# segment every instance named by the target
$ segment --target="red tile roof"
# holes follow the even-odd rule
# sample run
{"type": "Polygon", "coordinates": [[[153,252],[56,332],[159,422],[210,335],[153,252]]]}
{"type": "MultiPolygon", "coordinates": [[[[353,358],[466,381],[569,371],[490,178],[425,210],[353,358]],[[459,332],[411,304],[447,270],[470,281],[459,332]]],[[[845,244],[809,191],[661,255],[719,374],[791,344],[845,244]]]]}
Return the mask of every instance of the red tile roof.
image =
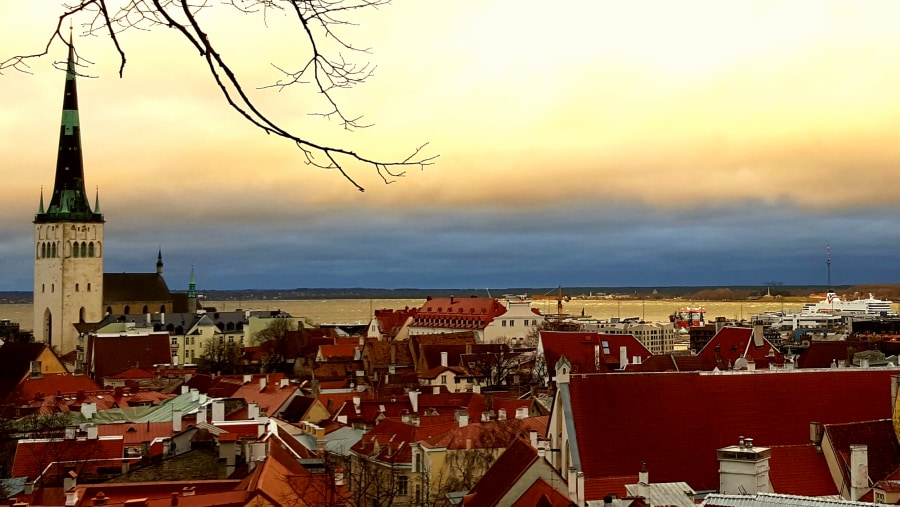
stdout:
{"type": "Polygon", "coordinates": [[[96,384],[91,378],[85,375],[61,374],[46,374],[38,378],[29,378],[20,384],[12,396],[19,403],[40,398],[60,392],[73,393],[80,391],[100,391],[101,387],[96,384]]]}
{"type": "Polygon", "coordinates": [[[848,361],[852,360],[852,353],[869,350],[871,348],[868,342],[860,341],[817,341],[811,341],[809,347],[800,353],[796,360],[797,366],[801,368],[829,368],[833,362],[838,363],[842,361],[848,361]]]}
{"type": "Polygon", "coordinates": [[[105,424],[98,425],[98,435],[102,437],[111,436],[123,436],[125,446],[130,446],[139,444],[152,442],[154,439],[161,438],[171,437],[173,433],[173,426],[171,422],[148,422],[144,423],[127,423],[105,424]]]}
{"type": "Polygon", "coordinates": [[[808,441],[810,420],[830,424],[890,417],[890,377],[898,372],[894,369],[842,369],[714,374],[686,373],[638,373],[573,375],[568,385],[582,468],[587,479],[635,474],[643,460],[654,472],[654,482],[686,481],[696,490],[718,489],[718,476],[715,450],[736,443],[740,435],[752,437],[759,446],[800,444],[808,441]]]}
{"type": "Polygon", "coordinates": [[[829,440],[838,456],[838,465],[844,477],[846,484],[850,484],[850,445],[867,445],[868,475],[871,481],[876,482],[887,478],[900,467],[900,445],[895,434],[892,420],[888,419],[872,420],[839,424],[825,424],[824,431],[826,436],[829,440]]]}
{"type": "Polygon", "coordinates": [[[721,370],[728,369],[735,366],[736,361],[741,358],[755,361],[755,368],[768,367],[769,363],[778,364],[784,364],[784,357],[773,344],[763,337],[760,347],[755,344],[753,328],[727,326],[723,328],[698,352],[698,356],[716,359],[721,370]]]}
{"type": "Polygon", "coordinates": [[[817,497],[838,495],[839,493],[831,477],[824,455],[809,443],[786,446],[771,446],[772,453],[769,462],[769,475],[772,488],[774,493],[817,497]]]}
{"type": "Polygon", "coordinates": [[[483,329],[496,318],[508,312],[504,305],[494,298],[473,297],[467,298],[428,298],[416,312],[412,326],[425,327],[471,329],[483,329]]]}
{"type": "Polygon", "coordinates": [[[525,473],[538,459],[537,451],[524,439],[516,438],[498,458],[483,477],[470,491],[464,501],[465,507],[487,507],[496,505],[519,480],[525,473]]]}
{"type": "Polygon", "coordinates": [[[512,505],[512,507],[533,507],[537,506],[546,507],[569,507],[572,503],[571,499],[565,494],[554,488],[542,478],[538,478],[512,505]]]}
{"type": "Polygon", "coordinates": [[[718,366],[718,362],[713,358],[709,357],[689,356],[679,356],[669,354],[665,355],[653,355],[639,364],[629,364],[625,371],[632,372],[661,372],[712,371],[718,366]]]}
{"type": "Polygon", "coordinates": [[[565,356],[572,366],[572,371],[579,373],[591,373],[608,371],[599,339],[599,333],[593,332],[541,331],[541,345],[548,368],[552,372],[560,357],[565,356]]]}
{"type": "Polygon", "coordinates": [[[155,370],[148,370],[144,368],[131,367],[117,374],[107,376],[106,379],[152,379],[157,377],[155,370]]]}
{"type": "Polygon", "coordinates": [[[379,331],[385,338],[388,341],[395,337],[409,319],[415,315],[416,310],[408,308],[402,310],[386,309],[375,310],[374,315],[379,331]]]}
{"type": "Polygon", "coordinates": [[[256,402],[261,410],[270,416],[274,416],[286,407],[292,396],[297,392],[297,388],[290,384],[283,387],[280,386],[278,380],[284,377],[277,377],[272,374],[264,389],[260,389],[259,383],[250,382],[242,386],[232,394],[232,398],[242,398],[248,402],[256,402]]]}
{"type": "Polygon", "coordinates": [[[326,361],[332,361],[351,360],[355,359],[358,351],[361,351],[363,346],[357,344],[353,345],[341,344],[343,345],[320,345],[319,350],[318,357],[322,357],[326,361]]]}
{"type": "Polygon", "coordinates": [[[122,437],[104,437],[96,439],[46,439],[20,440],[17,445],[12,471],[12,477],[26,477],[33,482],[43,473],[44,486],[61,483],[66,471],[60,462],[66,462],[66,467],[74,466],[78,475],[86,479],[96,474],[100,467],[121,467],[121,459],[124,455],[124,441],[122,437]]]}
{"type": "Polygon", "coordinates": [[[452,450],[471,449],[503,449],[509,446],[512,441],[522,435],[528,435],[531,430],[537,431],[540,435],[545,432],[549,418],[548,415],[523,419],[512,419],[470,423],[462,428],[458,426],[445,433],[427,439],[422,442],[423,446],[433,448],[444,448],[452,450]]]}
{"type": "Polygon", "coordinates": [[[94,335],[88,335],[85,351],[86,371],[91,372],[96,380],[101,384],[105,377],[117,374],[133,366],[148,366],[171,363],[170,337],[168,333],[156,333],[148,335],[110,336],[98,337],[94,335]]]}

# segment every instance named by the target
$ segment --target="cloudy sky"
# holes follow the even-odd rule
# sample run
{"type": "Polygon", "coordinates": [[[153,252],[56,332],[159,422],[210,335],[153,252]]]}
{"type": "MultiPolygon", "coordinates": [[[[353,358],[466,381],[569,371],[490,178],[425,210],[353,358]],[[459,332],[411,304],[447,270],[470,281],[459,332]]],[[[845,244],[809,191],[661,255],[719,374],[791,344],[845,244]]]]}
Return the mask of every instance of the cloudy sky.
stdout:
{"type": "MultiPolygon", "coordinates": [[[[336,173],[311,168],[295,146],[254,129],[225,105],[200,56],[172,29],[124,32],[121,41],[128,58],[124,79],[117,78],[118,58],[107,38],[86,36],[76,23],[75,43],[81,56],[93,62],[78,83],[86,179],[90,194],[97,186],[106,220],[106,272],[153,272],[158,248],[162,248],[170,288],[184,289],[192,265],[201,288],[422,287],[757,285],[773,279],[788,284],[826,284],[825,249],[831,244],[834,284],[899,282],[900,206],[900,3],[893,1],[570,1],[492,0],[488,2],[395,0],[389,7],[354,15],[342,35],[371,54],[345,56],[378,66],[366,84],[335,95],[344,110],[375,126],[351,132],[314,114],[327,108],[309,88],[265,89],[306,57],[300,36],[287,14],[243,15],[217,3],[201,17],[255,100],[272,119],[316,142],[337,144],[374,158],[398,160],[425,142],[436,163],[387,185],[368,167],[347,161],[348,173],[367,189],[362,194],[336,173]]],[[[42,186],[47,197],[53,180],[64,75],[52,65],[65,57],[66,47],[54,41],[49,56],[30,62],[31,75],[8,70],[0,76],[0,166],[5,177],[0,205],[0,290],[31,290],[33,220],[42,186]]],[[[60,13],[54,1],[4,0],[0,6],[0,58],[41,51],[60,13]]]]}

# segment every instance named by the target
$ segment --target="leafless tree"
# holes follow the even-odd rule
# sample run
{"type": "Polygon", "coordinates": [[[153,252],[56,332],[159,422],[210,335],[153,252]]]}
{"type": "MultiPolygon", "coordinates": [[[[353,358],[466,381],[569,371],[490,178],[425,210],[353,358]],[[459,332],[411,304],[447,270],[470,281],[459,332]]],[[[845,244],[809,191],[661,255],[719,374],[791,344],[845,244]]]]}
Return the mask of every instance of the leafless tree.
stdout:
{"type": "MultiPolygon", "coordinates": [[[[262,361],[262,367],[267,372],[273,372],[286,370],[286,364],[289,354],[288,331],[292,331],[292,321],[289,319],[280,319],[276,318],[271,320],[264,328],[254,333],[251,339],[251,343],[260,346],[260,352],[263,356],[262,361]]],[[[289,373],[289,371],[283,371],[289,373]]]]}
{"type": "MultiPolygon", "coordinates": [[[[314,94],[324,101],[324,110],[312,114],[335,120],[345,129],[352,130],[369,126],[361,117],[344,112],[336,99],[336,91],[352,88],[371,77],[375,67],[370,63],[356,63],[345,55],[364,55],[370,53],[369,47],[359,46],[344,38],[341,29],[355,25],[352,17],[361,11],[374,11],[388,4],[389,0],[70,0],[61,6],[59,16],[42,51],[10,57],[0,63],[0,74],[9,69],[29,72],[29,60],[47,55],[54,39],[70,44],[64,32],[66,22],[75,19],[88,19],[81,25],[85,35],[107,37],[120,56],[119,75],[124,75],[127,58],[121,34],[127,30],[148,31],[156,27],[168,27],[179,33],[189,48],[198,51],[210,76],[215,82],[227,104],[247,121],[267,134],[275,135],[295,144],[302,152],[308,166],[337,171],[361,192],[365,190],[348,172],[347,163],[358,163],[371,168],[388,184],[403,176],[408,167],[422,168],[433,163],[437,156],[425,154],[426,143],[415,148],[404,158],[385,160],[372,158],[348,148],[321,143],[281,126],[246,93],[246,84],[220,50],[223,44],[211,35],[208,11],[214,8],[229,9],[244,22],[259,18],[266,23],[267,16],[279,12],[290,16],[305,41],[300,64],[292,69],[277,68],[283,78],[267,86],[279,89],[292,86],[311,85],[314,94]]],[[[87,61],[79,56],[78,63],[82,65],[87,61]]]]}
{"type": "Polygon", "coordinates": [[[199,364],[200,369],[207,372],[215,374],[230,374],[239,373],[241,370],[240,360],[242,352],[239,344],[226,342],[224,337],[220,335],[212,338],[203,343],[199,364]]]}

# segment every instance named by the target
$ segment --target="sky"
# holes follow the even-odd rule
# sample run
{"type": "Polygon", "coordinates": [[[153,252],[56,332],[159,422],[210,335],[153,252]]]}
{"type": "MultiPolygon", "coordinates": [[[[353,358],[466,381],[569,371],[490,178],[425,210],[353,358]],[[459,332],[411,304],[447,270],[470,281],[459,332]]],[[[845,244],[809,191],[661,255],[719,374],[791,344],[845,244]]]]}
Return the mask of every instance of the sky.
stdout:
{"type": "MultiPolygon", "coordinates": [[[[74,41],[80,56],[93,62],[78,81],[86,187],[98,190],[106,224],[105,272],[153,272],[160,248],[170,289],[185,290],[192,266],[200,289],[332,287],[433,288],[726,285],[827,284],[826,247],[830,245],[833,284],[899,283],[900,133],[900,3],[892,0],[696,1],[513,1],[394,0],[389,6],[352,15],[340,35],[370,53],[341,55],[376,67],[366,83],[334,94],[343,109],[373,126],[349,132],[319,115],[327,107],[309,87],[270,88],[284,70],[298,67],[307,54],[296,25],[287,14],[246,15],[217,2],[200,17],[260,108],[278,123],[315,142],[336,144],[373,158],[400,160],[421,145],[436,162],[385,185],[370,167],[345,160],[348,173],[367,189],[363,194],[335,172],[311,168],[295,145],[257,130],[228,108],[196,51],[173,30],[125,31],[120,40],[128,59],[122,79],[118,77],[119,60],[107,37],[83,35],[88,15],[77,16],[74,41]]],[[[0,74],[0,163],[5,179],[0,199],[0,290],[32,290],[33,219],[42,190],[47,198],[52,188],[64,77],[52,64],[65,58],[66,46],[55,40],[47,57],[30,61],[30,74],[8,70],[0,74]]],[[[62,12],[57,1],[5,0],[0,4],[0,58],[41,51],[62,12]]]]}

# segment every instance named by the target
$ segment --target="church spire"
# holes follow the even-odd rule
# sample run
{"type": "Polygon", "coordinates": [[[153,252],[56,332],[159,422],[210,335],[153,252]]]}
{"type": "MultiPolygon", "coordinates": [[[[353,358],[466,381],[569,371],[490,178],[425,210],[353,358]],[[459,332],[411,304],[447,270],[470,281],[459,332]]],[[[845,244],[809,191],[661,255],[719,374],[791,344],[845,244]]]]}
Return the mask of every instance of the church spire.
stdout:
{"type": "Polygon", "coordinates": [[[195,278],[194,272],[194,268],[192,265],[190,275],[188,293],[188,298],[193,299],[197,298],[195,278]]]}
{"type": "Polygon", "coordinates": [[[161,246],[158,253],[158,257],[156,265],[157,273],[161,277],[163,273],[163,263],[161,253],[161,246]]]}
{"type": "Polygon", "coordinates": [[[80,128],[76,82],[75,53],[70,32],[62,113],[54,186],[47,209],[36,217],[36,221],[67,220],[102,222],[104,217],[92,210],[85,190],[83,164],[81,150],[80,128]]]}
{"type": "Polygon", "coordinates": [[[38,213],[40,214],[44,214],[45,212],[43,194],[43,187],[41,187],[40,198],[39,210],[38,213]]]}

